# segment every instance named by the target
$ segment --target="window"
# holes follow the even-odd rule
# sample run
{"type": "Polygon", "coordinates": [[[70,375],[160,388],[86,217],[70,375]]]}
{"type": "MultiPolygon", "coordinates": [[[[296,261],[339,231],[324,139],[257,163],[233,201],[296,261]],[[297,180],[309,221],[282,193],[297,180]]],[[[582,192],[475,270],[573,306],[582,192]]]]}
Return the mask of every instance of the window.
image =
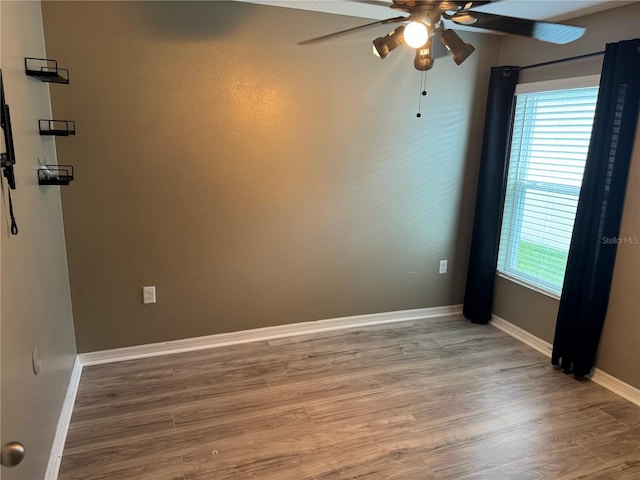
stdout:
{"type": "Polygon", "coordinates": [[[598,75],[558,81],[517,85],[515,107],[498,262],[498,273],[552,296],[559,296],[561,292],[583,174],[592,129],[598,90],[598,75]]]}

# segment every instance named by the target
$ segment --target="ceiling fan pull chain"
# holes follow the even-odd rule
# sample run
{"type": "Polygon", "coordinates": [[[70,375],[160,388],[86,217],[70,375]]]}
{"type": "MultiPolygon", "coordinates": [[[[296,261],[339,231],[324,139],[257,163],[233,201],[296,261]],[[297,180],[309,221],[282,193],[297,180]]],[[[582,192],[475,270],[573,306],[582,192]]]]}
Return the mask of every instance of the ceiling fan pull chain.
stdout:
{"type": "Polygon", "coordinates": [[[426,96],[427,93],[426,88],[426,71],[423,70],[421,73],[421,90],[419,98],[418,111],[417,115],[416,115],[419,119],[421,116],[421,104],[422,96],[426,96]]]}
{"type": "Polygon", "coordinates": [[[422,96],[426,96],[427,92],[426,91],[426,71],[423,71],[422,74],[421,91],[422,89],[421,94],[422,96]]]}

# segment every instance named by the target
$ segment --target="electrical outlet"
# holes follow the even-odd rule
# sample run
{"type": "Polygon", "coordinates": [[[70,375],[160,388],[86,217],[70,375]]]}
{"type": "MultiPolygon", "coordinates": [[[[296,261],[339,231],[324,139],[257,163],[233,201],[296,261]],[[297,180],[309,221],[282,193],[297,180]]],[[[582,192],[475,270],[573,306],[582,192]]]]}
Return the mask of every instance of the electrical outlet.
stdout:
{"type": "Polygon", "coordinates": [[[439,274],[442,274],[447,273],[448,263],[448,261],[446,260],[441,260],[439,266],[439,274]]]}
{"type": "Polygon", "coordinates": [[[144,286],[146,287],[142,287],[143,293],[143,303],[146,304],[156,303],[156,293],[155,286],[144,286]]]}

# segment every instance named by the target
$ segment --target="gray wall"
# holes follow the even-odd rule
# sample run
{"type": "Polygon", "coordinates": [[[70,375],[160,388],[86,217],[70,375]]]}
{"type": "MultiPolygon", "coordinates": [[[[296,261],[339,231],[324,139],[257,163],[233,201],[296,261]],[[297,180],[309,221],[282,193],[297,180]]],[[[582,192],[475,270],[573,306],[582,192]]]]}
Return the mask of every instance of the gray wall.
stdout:
{"type": "MultiPolygon", "coordinates": [[[[640,388],[640,363],[637,359],[637,350],[640,339],[640,297],[638,290],[640,283],[640,245],[621,244],[618,250],[609,307],[597,361],[597,367],[636,388],[640,388]]],[[[606,43],[640,37],[640,3],[633,4],[572,20],[575,24],[587,27],[587,34],[577,42],[551,49],[541,47],[530,40],[506,36],[501,42],[500,64],[525,65],[603,50],[606,43]]],[[[549,342],[553,341],[558,305],[558,301],[528,289],[498,276],[494,301],[494,313],[549,342]]],[[[620,237],[640,238],[640,139],[640,135],[636,135],[636,144],[628,183],[620,237]]],[[[591,59],[583,60],[523,71],[520,82],[528,82],[601,73],[602,56],[591,59]]]]}
{"type": "Polygon", "coordinates": [[[3,179],[3,199],[0,211],[1,287],[1,431],[2,443],[14,440],[23,442],[28,450],[24,462],[12,469],[3,469],[2,480],[36,480],[43,479],[57,423],[66,392],[75,355],[74,335],[59,187],[41,187],[37,185],[36,172],[39,160],[55,163],[56,157],[54,139],[38,136],[38,119],[51,116],[48,85],[24,76],[24,56],[45,56],[40,2],[1,2],[0,6],[1,26],[1,63],[7,101],[11,109],[16,157],[17,190],[12,192],[15,212],[20,230],[18,236],[11,236],[8,231],[8,207],[6,199],[6,183],[3,179]],[[31,362],[32,348],[37,345],[42,353],[42,368],[39,375],[34,375],[31,362]]]}
{"type": "Polygon", "coordinates": [[[463,299],[488,67],[497,61],[497,38],[475,34],[462,34],[478,51],[459,68],[450,58],[441,58],[427,75],[429,95],[423,99],[423,118],[416,119],[421,74],[413,69],[413,53],[401,47],[383,62],[371,54],[371,40],[391,30],[386,26],[316,46],[296,46],[299,40],[357,25],[368,20],[249,4],[222,2],[43,2],[44,27],[48,51],[71,69],[71,86],[52,90],[54,116],[77,120],[77,137],[57,144],[60,162],[75,164],[77,180],[62,192],[74,314],[79,352],[90,351],[332,317],[455,304],[463,299]],[[157,285],[158,304],[141,305],[141,286],[157,285]],[[449,274],[438,275],[439,259],[449,259],[449,274]]]}

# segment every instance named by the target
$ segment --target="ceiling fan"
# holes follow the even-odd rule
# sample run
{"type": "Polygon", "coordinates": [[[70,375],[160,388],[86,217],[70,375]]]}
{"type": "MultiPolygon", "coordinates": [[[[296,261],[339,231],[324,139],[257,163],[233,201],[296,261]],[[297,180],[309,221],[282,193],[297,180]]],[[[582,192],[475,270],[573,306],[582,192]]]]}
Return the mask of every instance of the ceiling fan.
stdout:
{"type": "Polygon", "coordinates": [[[420,0],[392,0],[392,2],[375,0],[350,0],[358,2],[383,6],[404,12],[408,16],[399,16],[373,22],[299,42],[299,45],[314,44],[376,26],[385,24],[404,23],[388,34],[373,40],[373,53],[383,60],[394,49],[404,43],[416,50],[414,65],[417,70],[424,71],[431,69],[434,61],[433,37],[439,36],[440,41],[452,55],[456,64],[460,65],[475,49],[472,45],[463,41],[454,31],[444,27],[445,22],[471,27],[534,38],[543,41],[558,44],[569,43],[581,37],[585,31],[584,27],[511,17],[470,10],[493,2],[489,0],[472,1],[420,0]]]}

